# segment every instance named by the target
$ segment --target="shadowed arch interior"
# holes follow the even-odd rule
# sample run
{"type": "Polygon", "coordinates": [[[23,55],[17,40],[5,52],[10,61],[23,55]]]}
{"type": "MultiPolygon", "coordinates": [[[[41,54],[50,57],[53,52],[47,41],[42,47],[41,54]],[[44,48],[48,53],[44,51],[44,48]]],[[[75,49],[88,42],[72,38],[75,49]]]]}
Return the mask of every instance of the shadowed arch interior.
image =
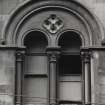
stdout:
{"type": "Polygon", "coordinates": [[[27,48],[28,52],[32,52],[30,53],[35,52],[45,52],[46,48],[46,47],[48,44],[48,42],[46,36],[44,35],[45,34],[39,31],[33,31],[31,32],[26,36],[24,40],[24,44],[27,48]]]}
{"type": "Polygon", "coordinates": [[[61,46],[62,51],[65,52],[79,52],[80,50],[80,46],[82,46],[82,41],[80,37],[80,35],[75,32],[71,31],[66,31],[68,32],[64,32],[59,39],[59,44],[58,42],[59,46],[61,46]]]}

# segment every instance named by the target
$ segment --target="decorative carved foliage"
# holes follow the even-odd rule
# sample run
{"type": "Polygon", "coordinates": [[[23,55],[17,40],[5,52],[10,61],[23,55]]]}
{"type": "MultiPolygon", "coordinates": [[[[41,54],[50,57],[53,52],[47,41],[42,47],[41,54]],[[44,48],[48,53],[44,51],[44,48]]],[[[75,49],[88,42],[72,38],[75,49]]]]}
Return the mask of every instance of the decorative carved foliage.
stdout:
{"type": "Polygon", "coordinates": [[[52,14],[44,21],[43,26],[46,30],[53,34],[54,34],[60,30],[63,26],[63,21],[58,17],[54,14],[52,14]]]}
{"type": "Polygon", "coordinates": [[[89,63],[90,62],[90,58],[92,55],[93,54],[89,51],[83,51],[85,52],[81,52],[81,56],[82,60],[86,63],[89,63]]]}

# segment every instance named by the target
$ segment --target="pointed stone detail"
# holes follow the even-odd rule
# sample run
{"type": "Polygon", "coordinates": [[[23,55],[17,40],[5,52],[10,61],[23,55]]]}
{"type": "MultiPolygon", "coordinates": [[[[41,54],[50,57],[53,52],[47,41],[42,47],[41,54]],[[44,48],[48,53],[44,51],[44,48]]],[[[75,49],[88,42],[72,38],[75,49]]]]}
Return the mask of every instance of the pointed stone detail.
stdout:
{"type": "Polygon", "coordinates": [[[54,14],[51,14],[45,21],[44,19],[43,27],[52,34],[54,34],[58,32],[63,26],[64,25],[62,20],[54,14]]]}

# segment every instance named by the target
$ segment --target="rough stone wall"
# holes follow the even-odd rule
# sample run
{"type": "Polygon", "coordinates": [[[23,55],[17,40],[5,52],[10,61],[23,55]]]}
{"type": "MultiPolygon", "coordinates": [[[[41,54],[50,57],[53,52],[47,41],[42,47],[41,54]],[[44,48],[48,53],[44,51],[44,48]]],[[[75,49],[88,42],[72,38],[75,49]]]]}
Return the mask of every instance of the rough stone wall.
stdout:
{"type": "Polygon", "coordinates": [[[10,50],[11,51],[5,50],[0,50],[0,105],[13,105],[14,101],[14,90],[15,76],[15,60],[14,51],[10,50]]]}
{"type": "Polygon", "coordinates": [[[90,11],[96,15],[99,19],[102,25],[105,27],[105,0],[75,0],[81,3],[86,6],[86,7],[90,9],[90,11]]]}
{"type": "MultiPolygon", "coordinates": [[[[17,8],[19,4],[20,4],[24,1],[26,0],[0,0],[0,36],[1,36],[1,33],[2,35],[4,25],[8,19],[10,15],[14,10],[15,9],[17,8]]],[[[1,38],[1,37],[0,37],[0,38],[1,38]]]]}

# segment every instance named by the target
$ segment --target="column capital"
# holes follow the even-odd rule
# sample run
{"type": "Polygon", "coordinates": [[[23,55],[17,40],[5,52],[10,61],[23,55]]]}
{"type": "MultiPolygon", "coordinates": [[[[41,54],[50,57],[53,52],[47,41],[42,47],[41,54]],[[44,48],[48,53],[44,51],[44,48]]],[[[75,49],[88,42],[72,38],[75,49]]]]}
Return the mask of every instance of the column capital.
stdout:
{"type": "Polygon", "coordinates": [[[21,61],[19,62],[23,61],[25,55],[25,51],[16,51],[16,59],[17,57],[16,61],[21,61]]]}
{"type": "Polygon", "coordinates": [[[46,51],[48,56],[49,56],[50,62],[56,62],[58,57],[59,57],[60,53],[60,47],[47,47],[46,51]]]}
{"type": "Polygon", "coordinates": [[[82,61],[86,63],[89,63],[90,61],[90,60],[92,53],[89,51],[81,51],[80,55],[81,54],[82,61]]]}

